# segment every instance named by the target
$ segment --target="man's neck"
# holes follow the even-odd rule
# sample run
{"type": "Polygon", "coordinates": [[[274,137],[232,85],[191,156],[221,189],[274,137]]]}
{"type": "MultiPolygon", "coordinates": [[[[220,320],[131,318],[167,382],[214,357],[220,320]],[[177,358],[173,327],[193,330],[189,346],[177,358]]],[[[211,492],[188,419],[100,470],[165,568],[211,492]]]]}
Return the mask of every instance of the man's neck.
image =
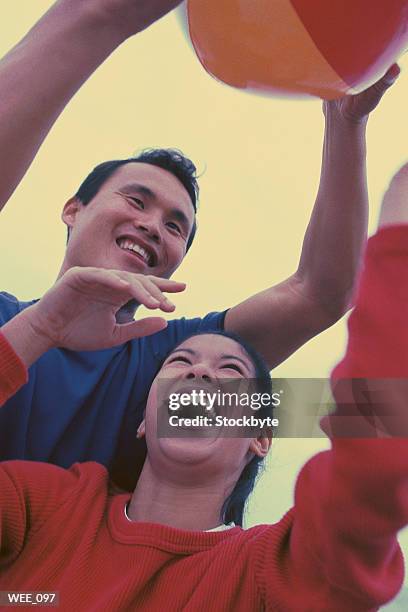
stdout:
{"type": "Polygon", "coordinates": [[[213,529],[221,524],[221,509],[229,491],[218,483],[206,483],[199,486],[190,484],[186,486],[180,483],[163,480],[156,475],[147,460],[127,509],[128,518],[132,521],[158,523],[185,530],[203,531],[213,529]]]}
{"type": "Polygon", "coordinates": [[[139,304],[136,300],[132,299],[121,307],[119,311],[116,314],[116,322],[119,324],[124,324],[133,321],[136,311],[139,306],[139,304]]]}

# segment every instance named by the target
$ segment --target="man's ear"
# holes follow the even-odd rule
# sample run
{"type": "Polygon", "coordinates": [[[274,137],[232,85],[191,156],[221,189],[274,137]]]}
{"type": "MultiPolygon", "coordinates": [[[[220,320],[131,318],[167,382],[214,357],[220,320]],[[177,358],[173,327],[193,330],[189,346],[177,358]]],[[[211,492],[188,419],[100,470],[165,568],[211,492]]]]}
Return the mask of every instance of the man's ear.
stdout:
{"type": "Polygon", "coordinates": [[[73,227],[75,223],[76,216],[82,205],[79,199],[74,196],[67,201],[63,208],[61,216],[63,222],[67,225],[68,229],[73,227]]]}
{"type": "Polygon", "coordinates": [[[141,439],[145,437],[145,419],[143,419],[138,428],[137,433],[137,439],[141,439]]]}
{"type": "Polygon", "coordinates": [[[252,439],[249,447],[249,451],[259,457],[264,458],[266,457],[269,451],[272,444],[272,435],[268,431],[266,436],[265,433],[257,438],[252,439]]]}

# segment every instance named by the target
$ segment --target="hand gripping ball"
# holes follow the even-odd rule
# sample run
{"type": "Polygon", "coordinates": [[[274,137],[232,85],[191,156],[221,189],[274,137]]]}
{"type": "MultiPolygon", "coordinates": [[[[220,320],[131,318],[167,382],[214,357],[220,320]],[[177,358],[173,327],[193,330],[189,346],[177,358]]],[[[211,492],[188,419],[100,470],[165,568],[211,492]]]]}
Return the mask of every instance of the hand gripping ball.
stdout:
{"type": "Polygon", "coordinates": [[[234,87],[263,93],[306,94],[331,99],[350,93],[358,93],[380,78],[408,45],[408,0],[187,0],[186,6],[190,36],[196,52],[204,68],[216,78],[234,87]]]}

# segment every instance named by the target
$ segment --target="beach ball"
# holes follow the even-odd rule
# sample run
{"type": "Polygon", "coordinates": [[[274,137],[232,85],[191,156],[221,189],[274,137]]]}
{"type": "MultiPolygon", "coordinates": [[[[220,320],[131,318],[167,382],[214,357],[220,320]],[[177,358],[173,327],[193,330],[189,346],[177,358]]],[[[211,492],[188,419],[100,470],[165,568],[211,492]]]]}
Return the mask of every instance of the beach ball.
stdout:
{"type": "Polygon", "coordinates": [[[206,70],[220,81],[235,87],[260,93],[303,94],[330,99],[361,91],[378,80],[408,46],[408,0],[188,0],[180,10],[185,12],[189,34],[197,56],[206,70]]]}

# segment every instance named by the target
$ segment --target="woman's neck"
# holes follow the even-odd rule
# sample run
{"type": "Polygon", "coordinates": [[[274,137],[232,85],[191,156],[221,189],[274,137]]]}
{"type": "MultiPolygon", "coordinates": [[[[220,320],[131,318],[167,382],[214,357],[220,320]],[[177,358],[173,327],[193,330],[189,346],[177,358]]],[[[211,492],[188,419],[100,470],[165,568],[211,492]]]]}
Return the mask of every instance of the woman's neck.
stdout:
{"type": "Polygon", "coordinates": [[[231,484],[224,482],[211,482],[196,484],[190,483],[186,485],[181,477],[179,484],[174,477],[170,482],[168,478],[162,478],[155,472],[147,459],[127,509],[128,518],[133,521],[164,524],[175,528],[187,530],[209,530],[221,524],[221,508],[231,489],[231,484]]]}

